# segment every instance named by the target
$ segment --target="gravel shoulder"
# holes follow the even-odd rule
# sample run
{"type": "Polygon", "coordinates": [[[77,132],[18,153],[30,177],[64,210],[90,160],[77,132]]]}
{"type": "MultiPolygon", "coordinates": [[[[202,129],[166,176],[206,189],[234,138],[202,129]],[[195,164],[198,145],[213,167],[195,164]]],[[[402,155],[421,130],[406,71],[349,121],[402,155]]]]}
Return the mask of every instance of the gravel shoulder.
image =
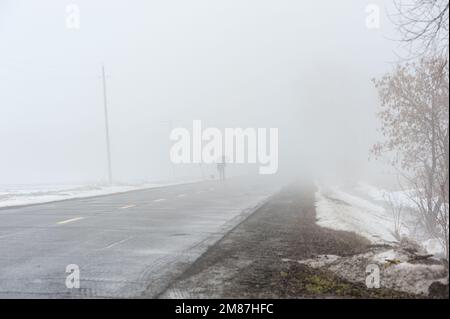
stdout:
{"type": "MultiPolygon", "coordinates": [[[[317,269],[294,261],[309,259],[321,255],[351,256],[365,253],[370,250],[370,242],[364,238],[353,233],[333,230],[321,227],[316,224],[316,217],[314,196],[315,190],[313,185],[296,184],[291,185],[272,197],[261,207],[244,221],[229,232],[194,263],[158,297],[163,298],[415,298],[419,296],[384,288],[368,289],[364,284],[351,282],[341,278],[326,269],[317,269]]],[[[360,271],[365,274],[365,268],[360,271]]]]}

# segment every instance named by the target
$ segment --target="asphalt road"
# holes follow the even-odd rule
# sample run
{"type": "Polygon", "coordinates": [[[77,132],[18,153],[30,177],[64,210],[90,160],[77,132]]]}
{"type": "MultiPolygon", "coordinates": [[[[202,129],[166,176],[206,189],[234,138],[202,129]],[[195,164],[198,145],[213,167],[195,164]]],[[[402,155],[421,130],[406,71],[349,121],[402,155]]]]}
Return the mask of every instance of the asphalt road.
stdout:
{"type": "Polygon", "coordinates": [[[238,178],[224,182],[212,181],[157,188],[106,196],[72,200],[0,210],[0,298],[105,298],[152,297],[157,295],[214,243],[249,214],[268,196],[278,190],[277,183],[261,177],[255,180],[238,178]],[[80,272],[80,288],[66,288],[66,266],[70,264],[78,265],[80,272]]]}

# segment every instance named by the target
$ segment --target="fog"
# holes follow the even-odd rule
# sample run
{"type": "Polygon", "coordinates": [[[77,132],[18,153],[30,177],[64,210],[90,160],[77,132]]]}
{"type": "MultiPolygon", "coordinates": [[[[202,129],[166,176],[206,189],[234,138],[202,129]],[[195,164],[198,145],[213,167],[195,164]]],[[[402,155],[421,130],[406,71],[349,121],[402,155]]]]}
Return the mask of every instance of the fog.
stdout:
{"type": "MultiPolygon", "coordinates": [[[[67,183],[92,183],[106,180],[107,174],[101,67],[105,64],[114,180],[118,182],[145,181],[201,176],[195,164],[174,166],[169,159],[169,133],[173,127],[192,128],[192,120],[201,120],[203,125],[222,129],[228,127],[274,127],[279,129],[279,173],[289,175],[304,174],[325,177],[371,178],[384,169],[377,163],[368,160],[370,147],[378,138],[375,114],[378,102],[371,80],[389,70],[397,59],[393,31],[387,15],[389,1],[364,1],[226,0],[121,1],[117,0],[38,1],[0,0],[0,184],[67,183]],[[366,26],[366,6],[373,3],[381,7],[380,29],[371,29],[366,26]],[[80,29],[71,29],[66,26],[66,5],[76,3],[80,9],[80,29]]],[[[254,172],[254,166],[229,168],[236,173],[254,172]]]]}

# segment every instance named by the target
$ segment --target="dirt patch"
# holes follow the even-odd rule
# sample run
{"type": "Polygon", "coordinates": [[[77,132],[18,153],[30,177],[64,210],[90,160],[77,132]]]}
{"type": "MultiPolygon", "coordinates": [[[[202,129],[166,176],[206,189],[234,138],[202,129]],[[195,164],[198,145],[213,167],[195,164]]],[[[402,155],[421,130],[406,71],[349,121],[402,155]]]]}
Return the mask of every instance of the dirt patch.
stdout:
{"type": "MultiPolygon", "coordinates": [[[[162,294],[161,298],[410,298],[416,296],[388,289],[367,289],[364,284],[350,282],[337,276],[331,271],[317,269],[297,263],[287,261],[307,259],[319,255],[351,256],[367,252],[370,246],[369,241],[353,233],[340,231],[335,231],[317,226],[314,202],[314,187],[297,184],[290,186],[271,198],[268,202],[214,245],[162,294]]],[[[359,270],[364,274],[365,268],[359,270]]]]}

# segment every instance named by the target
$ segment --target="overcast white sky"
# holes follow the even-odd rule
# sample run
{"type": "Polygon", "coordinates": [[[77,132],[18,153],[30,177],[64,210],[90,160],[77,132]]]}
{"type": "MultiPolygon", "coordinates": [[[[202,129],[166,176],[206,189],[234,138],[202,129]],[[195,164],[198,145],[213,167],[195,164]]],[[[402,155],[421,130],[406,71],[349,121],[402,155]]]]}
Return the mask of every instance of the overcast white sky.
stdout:
{"type": "Polygon", "coordinates": [[[72,0],[0,0],[0,184],[92,182],[106,178],[103,110],[100,74],[102,62],[106,65],[110,116],[114,174],[117,180],[129,181],[138,179],[155,180],[166,178],[170,171],[168,152],[169,120],[176,126],[190,127],[194,119],[201,119],[205,126],[230,127],[278,127],[280,131],[280,170],[302,167],[325,167],[330,171],[365,171],[369,146],[374,140],[376,123],[374,117],[377,101],[370,79],[389,70],[397,59],[394,51],[398,45],[386,37],[392,37],[392,27],[385,14],[389,1],[344,0],[340,1],[256,0],[72,0]],[[75,30],[66,28],[66,4],[76,3],[81,11],[81,29],[75,30]],[[368,29],[365,24],[367,4],[381,5],[381,29],[368,29]]]}

